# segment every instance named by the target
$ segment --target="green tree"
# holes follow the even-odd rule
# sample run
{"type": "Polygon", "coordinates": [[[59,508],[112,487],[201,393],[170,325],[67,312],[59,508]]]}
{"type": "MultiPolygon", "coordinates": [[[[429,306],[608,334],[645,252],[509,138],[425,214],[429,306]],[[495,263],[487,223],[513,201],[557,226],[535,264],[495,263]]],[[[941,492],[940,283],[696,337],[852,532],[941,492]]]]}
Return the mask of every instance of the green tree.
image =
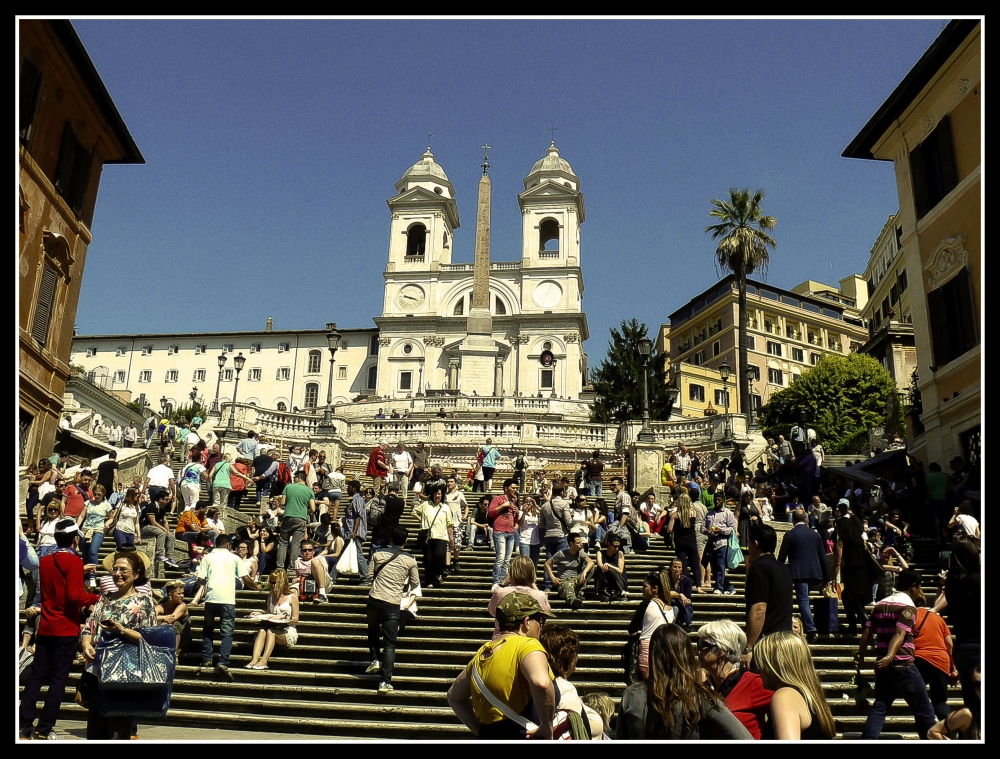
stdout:
{"type": "Polygon", "coordinates": [[[860,454],[868,450],[868,431],[885,423],[887,405],[895,403],[896,389],[895,382],[879,361],[867,354],[854,353],[847,355],[826,355],[813,367],[805,372],[788,387],[772,395],[760,413],[760,423],[765,436],[777,439],[778,434],[788,435],[790,427],[804,417],[807,426],[813,428],[827,453],[836,454],[860,454]]]}
{"type": "Polygon", "coordinates": [[[777,222],[774,217],[764,215],[761,209],[765,191],[729,188],[727,200],[712,199],[709,215],[720,220],[704,229],[718,244],[715,252],[716,260],[722,270],[732,272],[735,276],[738,288],[739,350],[738,380],[739,384],[739,408],[741,413],[748,414],[750,409],[750,385],[744,369],[748,366],[746,289],[748,276],[758,270],[766,272],[769,262],[769,248],[776,248],[776,241],[767,233],[775,228],[777,222]]]}
{"type": "MultiPolygon", "coordinates": [[[[597,397],[591,412],[592,421],[602,423],[619,422],[642,417],[643,384],[642,379],[643,363],[638,346],[640,338],[647,337],[647,326],[633,318],[629,321],[623,320],[619,329],[611,328],[607,355],[590,375],[597,397]]],[[[663,354],[657,351],[654,341],[649,361],[649,411],[651,420],[666,419],[670,416],[671,405],[666,392],[666,375],[663,354]]]]}

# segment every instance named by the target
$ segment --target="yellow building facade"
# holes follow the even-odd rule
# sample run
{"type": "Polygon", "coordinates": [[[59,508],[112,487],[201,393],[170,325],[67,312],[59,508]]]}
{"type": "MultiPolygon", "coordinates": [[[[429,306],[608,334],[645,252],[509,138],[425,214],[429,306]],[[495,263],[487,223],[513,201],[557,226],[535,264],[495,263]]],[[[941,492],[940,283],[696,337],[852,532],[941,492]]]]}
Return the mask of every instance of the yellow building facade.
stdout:
{"type": "Polygon", "coordinates": [[[900,246],[911,293],[910,305],[918,364],[919,417],[911,416],[909,450],[926,464],[935,460],[945,466],[955,455],[979,465],[981,418],[981,231],[982,227],[981,148],[982,139],[981,82],[981,22],[976,20],[951,21],[843,153],[844,157],[893,161],[899,199],[900,246]]]}

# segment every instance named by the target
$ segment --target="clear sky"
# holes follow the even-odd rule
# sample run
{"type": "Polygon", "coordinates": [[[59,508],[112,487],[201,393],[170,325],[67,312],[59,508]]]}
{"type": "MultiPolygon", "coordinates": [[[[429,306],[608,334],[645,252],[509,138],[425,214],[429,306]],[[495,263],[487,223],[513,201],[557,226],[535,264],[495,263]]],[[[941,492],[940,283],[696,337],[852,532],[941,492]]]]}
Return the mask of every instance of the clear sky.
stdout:
{"type": "Polygon", "coordinates": [[[269,315],[279,329],[370,326],[381,313],[393,185],[425,149],[430,131],[433,152],[455,186],[462,225],[454,239],[454,261],[473,260],[476,198],[484,140],[491,144],[493,260],[520,259],[520,216],[516,197],[532,164],[546,153],[553,125],[557,146],[580,178],[587,214],[581,233],[590,365],[605,357],[609,327],[634,316],[654,330],[674,310],[718,279],[707,227],[711,199],[724,197],[729,186],[765,189],[764,211],[778,219],[768,282],[789,288],[808,278],[833,284],[851,272],[863,273],[871,246],[898,202],[891,163],[843,159],[839,155],[942,30],[946,20],[110,20],[84,19],[73,23],[148,163],[105,167],[76,322],[80,334],[262,329],[269,315]]]}

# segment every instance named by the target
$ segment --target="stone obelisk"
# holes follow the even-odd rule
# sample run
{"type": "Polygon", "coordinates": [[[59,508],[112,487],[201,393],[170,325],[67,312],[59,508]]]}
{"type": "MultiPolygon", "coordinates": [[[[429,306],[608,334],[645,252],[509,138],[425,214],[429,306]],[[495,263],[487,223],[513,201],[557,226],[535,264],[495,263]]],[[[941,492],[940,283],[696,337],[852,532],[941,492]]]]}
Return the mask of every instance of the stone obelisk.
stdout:
{"type": "MultiPolygon", "coordinates": [[[[491,396],[500,392],[495,385],[498,348],[492,336],[492,319],[490,307],[489,275],[490,267],[490,221],[491,185],[488,173],[490,166],[485,152],[482,166],[483,172],[479,186],[472,301],[467,322],[467,335],[459,346],[461,359],[459,389],[465,395],[491,396]]],[[[484,152],[491,148],[488,144],[483,146],[484,152]]]]}

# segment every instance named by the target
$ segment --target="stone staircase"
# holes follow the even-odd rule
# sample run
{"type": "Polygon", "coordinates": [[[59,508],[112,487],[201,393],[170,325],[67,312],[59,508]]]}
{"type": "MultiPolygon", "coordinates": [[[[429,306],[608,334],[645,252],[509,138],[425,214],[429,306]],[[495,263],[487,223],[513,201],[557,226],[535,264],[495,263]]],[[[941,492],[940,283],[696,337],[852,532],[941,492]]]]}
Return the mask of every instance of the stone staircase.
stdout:
{"type": "MultiPolygon", "coordinates": [[[[292,649],[276,649],[267,671],[249,671],[242,668],[249,660],[256,627],[242,620],[252,611],[264,608],[265,594],[251,591],[237,592],[237,620],[232,658],[233,683],[223,682],[199,667],[203,607],[191,608],[194,645],[179,658],[169,714],[159,725],[293,732],[331,738],[431,739],[467,739],[472,737],[447,706],[446,693],[455,676],[492,633],[493,620],[487,613],[493,552],[489,547],[463,551],[460,571],[449,577],[443,588],[425,589],[418,618],[399,635],[393,693],[381,696],[376,693],[378,674],[363,674],[368,662],[365,611],[368,588],[339,581],[328,604],[302,604],[298,644],[292,649]]],[[[617,701],[624,689],[619,656],[628,622],[639,600],[644,575],[674,556],[655,535],[648,553],[628,556],[629,601],[617,603],[587,602],[581,611],[571,612],[553,594],[552,601],[559,622],[571,625],[581,636],[580,661],[572,681],[582,694],[601,690],[617,701]]],[[[852,660],[857,641],[836,634],[823,637],[810,650],[841,735],[859,734],[866,718],[851,697],[852,660]]],[[[693,630],[714,619],[729,619],[744,625],[743,575],[740,569],[733,577],[737,596],[695,595],[693,630]]],[[[905,705],[899,701],[890,711],[883,732],[913,739],[914,725],[905,705]]],[[[82,666],[75,666],[61,715],[65,719],[85,719],[84,712],[70,700],[82,666]]],[[[918,563],[929,580],[934,575],[933,560],[918,563]]],[[[412,536],[416,534],[417,521],[407,518],[412,536]]],[[[960,701],[957,687],[951,692],[954,705],[960,701]]],[[[167,570],[167,579],[180,574],[167,570]]]]}

